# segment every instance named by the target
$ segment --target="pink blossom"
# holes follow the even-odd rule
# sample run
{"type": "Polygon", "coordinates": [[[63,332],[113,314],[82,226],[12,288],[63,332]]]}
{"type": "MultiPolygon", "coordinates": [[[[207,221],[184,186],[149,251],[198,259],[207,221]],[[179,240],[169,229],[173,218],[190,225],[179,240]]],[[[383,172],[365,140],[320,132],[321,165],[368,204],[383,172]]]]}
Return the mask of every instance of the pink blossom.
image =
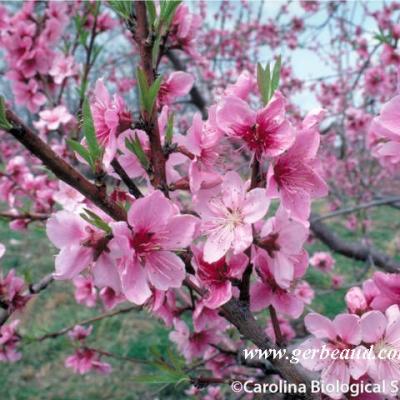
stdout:
{"type": "MultiPolygon", "coordinates": [[[[358,351],[362,354],[367,350],[364,346],[361,346],[362,336],[359,317],[352,314],[340,314],[332,321],[326,317],[316,313],[310,313],[305,318],[305,325],[307,329],[314,337],[303,342],[299,347],[303,352],[309,349],[313,349],[320,350],[324,344],[326,349],[331,352],[337,350],[342,351],[346,349],[358,351]]],[[[338,382],[342,384],[349,384],[351,378],[358,379],[367,372],[368,365],[362,357],[348,357],[348,359],[329,357],[322,359],[317,352],[317,357],[300,357],[300,363],[306,368],[312,371],[321,371],[321,382],[325,385],[330,384],[337,385],[338,382]]],[[[342,399],[342,392],[330,391],[327,395],[334,399],[342,399]]]]}
{"type": "Polygon", "coordinates": [[[291,211],[292,216],[304,221],[308,219],[310,212],[311,199],[325,196],[328,190],[326,184],[318,172],[318,163],[316,157],[320,142],[319,133],[317,127],[318,123],[322,117],[322,111],[319,110],[309,113],[302,123],[302,128],[298,133],[294,143],[287,152],[272,163],[268,171],[267,178],[267,194],[275,198],[280,198],[284,208],[291,211]]]}
{"type": "Polygon", "coordinates": [[[176,344],[179,350],[185,358],[187,362],[191,362],[194,358],[202,356],[211,344],[217,344],[221,339],[216,330],[210,329],[191,333],[188,327],[184,321],[175,318],[174,323],[174,328],[176,329],[169,334],[169,339],[176,344]]]}
{"type": "Polygon", "coordinates": [[[191,243],[196,233],[197,219],[190,215],[181,215],[177,207],[159,191],[154,191],[153,193],[134,202],[128,213],[128,221],[129,225],[125,222],[116,222],[111,224],[114,237],[110,244],[113,255],[118,261],[118,268],[122,285],[122,291],[129,301],[142,305],[151,295],[150,285],[159,290],[164,290],[180,287],[185,275],[185,267],[183,262],[173,251],[185,248],[191,243]]]}
{"type": "Polygon", "coordinates": [[[4,255],[5,254],[6,248],[4,244],[0,243],[0,257],[1,259],[4,255]]]}
{"type": "Polygon", "coordinates": [[[77,209],[82,206],[82,202],[84,201],[85,197],[78,191],[62,181],[59,181],[58,184],[59,190],[53,195],[53,199],[62,206],[64,210],[69,211],[73,211],[77,209]]]}
{"type": "Polygon", "coordinates": [[[174,318],[178,315],[179,310],[176,304],[176,297],[174,291],[170,290],[166,291],[162,291],[153,289],[153,294],[146,303],[146,308],[157,317],[161,318],[167,327],[172,327],[174,318]]]}
{"type": "Polygon", "coordinates": [[[39,87],[36,81],[31,78],[28,83],[16,82],[13,87],[13,91],[15,96],[16,103],[22,105],[26,105],[29,111],[33,113],[37,112],[40,107],[46,102],[46,98],[43,93],[39,92],[39,87]]]}
{"type": "Polygon", "coordinates": [[[396,164],[400,162],[400,94],[383,105],[380,115],[374,118],[371,124],[368,132],[370,145],[373,147],[373,154],[385,163],[396,164]]]}
{"type": "MultiPolygon", "coordinates": [[[[258,253],[257,257],[253,259],[259,279],[252,284],[250,293],[251,303],[251,310],[255,311],[259,311],[264,309],[271,305],[278,311],[297,319],[302,313],[304,308],[304,304],[301,298],[296,295],[295,290],[296,286],[292,284],[289,288],[283,288],[278,285],[271,270],[271,267],[264,253],[258,253]]],[[[304,274],[308,260],[305,252],[297,258],[297,262],[293,263],[294,269],[294,279],[298,279],[304,274]]]]}
{"type": "Polygon", "coordinates": [[[65,106],[60,105],[52,109],[47,109],[39,112],[40,121],[34,123],[36,128],[41,129],[54,130],[58,130],[61,125],[66,125],[71,121],[73,117],[68,111],[65,106]]]}
{"type": "Polygon", "coordinates": [[[203,221],[203,230],[207,238],[204,247],[204,260],[209,263],[215,262],[222,258],[231,248],[234,254],[239,254],[248,248],[253,242],[252,224],[263,218],[267,211],[270,203],[263,189],[258,188],[246,191],[247,188],[240,177],[236,172],[232,171],[226,174],[217,194],[207,199],[202,199],[200,195],[197,207],[203,221]]]}
{"type": "Polygon", "coordinates": [[[216,309],[230,300],[232,296],[232,288],[231,279],[240,279],[249,261],[247,256],[242,253],[235,255],[224,257],[217,261],[212,263],[205,262],[203,258],[203,253],[198,247],[192,246],[193,257],[192,262],[200,282],[207,288],[208,293],[204,301],[204,305],[209,308],[216,309]]]}
{"type": "Polygon", "coordinates": [[[242,139],[251,151],[259,158],[263,155],[270,157],[275,157],[280,155],[290,147],[294,140],[294,131],[291,125],[285,117],[285,100],[278,91],[268,104],[261,110],[257,112],[253,111],[245,101],[238,97],[231,96],[223,98],[217,107],[216,118],[219,128],[231,137],[242,139]]]}
{"type": "Polygon", "coordinates": [[[47,222],[46,229],[48,238],[60,251],[55,260],[55,267],[56,271],[54,274],[54,279],[72,279],[85,269],[92,262],[93,254],[93,248],[99,240],[105,236],[103,232],[89,224],[79,216],[66,211],[59,211],[51,216],[47,222]]]}
{"type": "Polygon", "coordinates": [[[20,340],[20,336],[17,334],[16,329],[19,324],[20,320],[15,320],[8,324],[2,325],[0,328],[0,362],[9,362],[13,363],[21,359],[21,353],[17,352],[16,348],[18,343],[20,340]]]}
{"type": "MultiPolygon", "coordinates": [[[[193,118],[192,125],[184,139],[184,143],[187,149],[194,155],[194,159],[190,161],[189,172],[189,180],[191,192],[195,193],[202,189],[212,188],[221,182],[221,178],[219,174],[215,172],[215,164],[219,156],[217,149],[223,132],[211,128],[209,124],[205,123],[201,120],[201,116],[197,113],[193,118]]],[[[215,109],[210,109],[210,114],[209,118],[212,118],[212,114],[215,109]]]]}
{"type": "Polygon", "coordinates": [[[116,153],[117,147],[117,136],[121,133],[130,128],[131,124],[131,117],[129,113],[126,109],[123,98],[116,94],[111,98],[109,93],[104,84],[102,79],[99,79],[96,83],[95,89],[93,93],[93,98],[91,104],[91,109],[97,138],[100,144],[105,150],[103,162],[107,165],[111,162],[116,153]]]}
{"type": "Polygon", "coordinates": [[[386,394],[391,394],[390,390],[392,381],[398,381],[400,378],[400,372],[398,366],[398,355],[400,351],[399,339],[400,335],[400,313],[398,305],[393,305],[386,310],[385,314],[379,311],[372,311],[368,312],[361,317],[360,323],[363,342],[370,344],[374,344],[374,349],[375,357],[368,360],[368,375],[376,382],[381,384],[385,382],[386,394]],[[395,357],[390,356],[390,352],[396,352],[395,357]]]}
{"type": "Polygon", "coordinates": [[[237,97],[245,101],[249,95],[254,89],[256,85],[256,81],[253,75],[248,71],[246,70],[241,72],[237,80],[234,84],[228,86],[225,91],[224,96],[232,96],[237,97]]]}
{"type": "Polygon", "coordinates": [[[327,272],[332,270],[334,268],[335,262],[334,258],[327,252],[317,252],[313,254],[313,255],[310,259],[310,264],[317,269],[318,269],[323,272],[327,272]]]}
{"type": "Polygon", "coordinates": [[[161,105],[169,105],[173,103],[176,98],[184,96],[188,94],[192,87],[194,82],[194,79],[192,75],[186,72],[177,71],[170,74],[167,80],[166,80],[161,84],[160,89],[158,93],[158,100],[161,105]]]}
{"type": "Polygon", "coordinates": [[[75,299],[77,303],[85,305],[88,307],[95,307],[96,303],[97,293],[96,289],[94,285],[93,278],[89,276],[85,277],[81,275],[77,275],[73,280],[75,288],[75,299]]]}
{"type": "Polygon", "coordinates": [[[379,310],[384,311],[390,306],[394,304],[400,304],[400,274],[395,274],[385,273],[378,271],[374,273],[372,278],[375,286],[380,293],[375,295],[373,301],[372,299],[371,308],[379,310]]]}
{"type": "Polygon", "coordinates": [[[0,270],[0,302],[7,305],[7,308],[11,311],[22,309],[30,298],[30,296],[24,294],[25,286],[25,282],[23,278],[16,276],[15,270],[13,269],[8,272],[8,274],[4,277],[0,270]]]}
{"type": "Polygon", "coordinates": [[[182,3],[177,8],[172,21],[170,29],[170,37],[173,43],[179,45],[184,51],[193,56],[197,56],[197,53],[195,51],[195,41],[197,32],[200,27],[202,23],[202,18],[196,14],[190,13],[189,9],[187,5],[182,3]]]}
{"type": "Polygon", "coordinates": [[[260,232],[257,242],[256,253],[262,252],[267,262],[277,284],[283,288],[288,288],[291,284],[294,278],[294,265],[297,261],[297,257],[303,250],[303,246],[307,239],[308,235],[308,229],[301,223],[292,219],[286,210],[280,207],[274,217],[269,219],[263,226],[260,232]]]}
{"type": "Polygon", "coordinates": [[[49,73],[53,78],[56,84],[61,85],[66,78],[71,77],[77,75],[77,69],[75,65],[73,56],[66,56],[60,53],[58,53],[54,60],[49,73]]]}
{"type": "Polygon", "coordinates": [[[99,296],[105,308],[105,309],[110,310],[114,308],[117,305],[126,300],[125,297],[121,293],[119,294],[111,287],[106,286],[101,289],[99,293],[99,296]]]}
{"type": "Polygon", "coordinates": [[[93,329],[93,326],[91,325],[86,328],[81,325],[75,325],[73,329],[72,330],[68,332],[68,335],[71,340],[78,341],[82,341],[88,337],[91,333],[93,329]]]}
{"type": "Polygon", "coordinates": [[[74,373],[82,375],[91,371],[92,370],[101,374],[109,374],[111,371],[111,367],[108,363],[100,361],[99,355],[94,351],[88,348],[78,348],[74,354],[66,358],[65,363],[65,367],[73,369],[74,373]]]}
{"type": "Polygon", "coordinates": [[[307,304],[311,304],[313,300],[315,295],[314,291],[308,283],[308,282],[304,281],[300,281],[296,286],[294,292],[297,297],[303,301],[303,303],[307,304]]]}
{"type": "Polygon", "coordinates": [[[337,289],[339,289],[342,285],[344,281],[344,277],[341,275],[335,274],[331,276],[331,282],[332,288],[337,289]]]}
{"type": "Polygon", "coordinates": [[[352,287],[346,294],[345,299],[347,307],[349,311],[350,312],[356,314],[362,314],[367,308],[367,301],[363,292],[359,287],[352,287]]]}

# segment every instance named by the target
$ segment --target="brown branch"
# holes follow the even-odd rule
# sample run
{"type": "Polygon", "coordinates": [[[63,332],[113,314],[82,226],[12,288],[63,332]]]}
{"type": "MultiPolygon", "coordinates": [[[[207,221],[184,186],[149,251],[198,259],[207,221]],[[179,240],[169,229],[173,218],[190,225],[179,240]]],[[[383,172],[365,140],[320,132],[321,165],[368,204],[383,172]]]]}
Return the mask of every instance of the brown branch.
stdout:
{"type": "Polygon", "coordinates": [[[89,181],[69,164],[60,157],[43,141],[21,120],[11,111],[7,110],[7,120],[13,124],[13,128],[7,132],[12,135],[30,151],[34,155],[41,160],[44,165],[55,174],[58,178],[77,190],[114,219],[119,221],[126,220],[126,211],[114,202],[94,184],[89,181]]]}
{"type": "Polygon", "coordinates": [[[358,205],[337,210],[327,214],[320,216],[315,216],[312,220],[312,222],[316,222],[321,221],[335,217],[350,214],[360,210],[367,209],[384,205],[388,205],[400,202],[400,196],[391,197],[375,200],[370,202],[358,205]]]}
{"type": "MultiPolygon", "coordinates": [[[[157,116],[157,109],[154,107],[150,114],[142,110],[142,117],[145,123],[145,130],[149,137],[151,153],[151,164],[153,169],[153,173],[151,179],[153,186],[162,189],[167,196],[168,192],[165,165],[166,161],[161,142],[157,116]]],[[[154,80],[155,72],[152,65],[152,49],[153,45],[148,25],[146,5],[145,1],[136,1],[134,4],[136,16],[136,23],[134,35],[138,48],[141,62],[141,66],[146,77],[149,87],[153,84],[154,80]]]]}
{"type": "Polygon", "coordinates": [[[400,263],[395,260],[384,253],[370,246],[368,246],[359,242],[351,242],[341,239],[337,234],[333,232],[331,228],[318,219],[317,215],[313,214],[310,223],[310,227],[314,235],[332,250],[347,257],[362,261],[371,261],[373,264],[387,272],[400,272],[400,263]]]}
{"type": "MultiPolygon", "coordinates": [[[[257,322],[248,307],[243,307],[240,301],[233,298],[220,308],[222,315],[237,328],[244,338],[251,341],[262,350],[276,349],[277,352],[279,348],[267,338],[263,330],[257,322]]],[[[297,384],[304,383],[308,388],[310,384],[310,379],[294,365],[289,362],[289,360],[284,358],[280,359],[278,357],[273,359],[271,357],[270,361],[273,366],[277,368],[284,379],[289,382],[297,384]]],[[[189,279],[185,279],[184,284],[192,289],[201,295],[204,294],[202,289],[200,288],[189,279]]],[[[299,397],[307,400],[317,398],[309,392],[302,397],[299,397]]]]}
{"type": "Polygon", "coordinates": [[[37,341],[42,341],[51,338],[56,338],[60,336],[64,335],[73,329],[77,325],[84,325],[115,316],[123,313],[127,313],[134,310],[141,310],[142,307],[134,305],[136,306],[131,306],[113,311],[113,312],[106,313],[90,318],[84,320],[73,324],[58,331],[53,332],[45,334],[40,336],[33,339],[37,341]]]}
{"type": "Polygon", "coordinates": [[[123,182],[127,187],[130,193],[131,194],[137,198],[143,197],[143,195],[139,189],[136,185],[131,179],[116,158],[115,157],[111,163],[111,165],[115,172],[116,172],[123,182]]]}
{"type": "MultiPolygon", "coordinates": [[[[39,293],[45,289],[54,281],[52,273],[43,277],[38,283],[29,285],[29,289],[25,291],[24,296],[34,295],[39,293]]],[[[4,325],[5,323],[10,317],[14,311],[15,310],[13,310],[9,308],[5,310],[4,309],[0,315],[0,326],[4,325]]]]}
{"type": "Polygon", "coordinates": [[[11,212],[0,212],[0,218],[5,218],[11,220],[30,219],[28,220],[35,221],[44,221],[48,219],[50,215],[49,214],[31,213],[26,212],[28,213],[15,214],[11,212]]]}

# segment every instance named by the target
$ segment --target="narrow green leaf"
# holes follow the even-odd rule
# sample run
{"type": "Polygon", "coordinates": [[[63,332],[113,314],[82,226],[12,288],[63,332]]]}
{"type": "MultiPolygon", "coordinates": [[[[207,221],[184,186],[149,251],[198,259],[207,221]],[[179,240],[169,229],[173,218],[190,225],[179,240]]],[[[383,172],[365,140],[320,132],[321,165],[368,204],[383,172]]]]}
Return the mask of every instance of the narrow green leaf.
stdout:
{"type": "Polygon", "coordinates": [[[5,130],[9,130],[14,127],[12,125],[7,119],[6,114],[6,109],[4,99],[1,95],[0,97],[0,128],[5,130]]]}
{"type": "Polygon", "coordinates": [[[70,148],[77,153],[93,168],[93,161],[88,150],[78,142],[71,139],[66,139],[67,143],[70,148]]]}
{"type": "Polygon", "coordinates": [[[156,100],[162,81],[162,76],[159,76],[153,83],[149,90],[148,95],[148,112],[151,113],[155,104],[156,100]]]}
{"type": "Polygon", "coordinates": [[[165,7],[163,15],[161,16],[162,20],[166,22],[167,27],[168,27],[175,13],[176,9],[179,5],[182,2],[180,1],[168,1],[165,7]]]}
{"type": "Polygon", "coordinates": [[[139,139],[137,135],[136,136],[134,140],[132,140],[126,139],[125,144],[128,149],[134,154],[135,154],[138,159],[145,170],[148,170],[149,166],[149,161],[142,147],[139,139]]]}
{"type": "Polygon", "coordinates": [[[87,98],[85,98],[82,109],[83,119],[83,131],[88,147],[89,152],[94,162],[99,159],[101,153],[101,149],[98,143],[95,131],[92,115],[89,103],[87,98]]]}
{"type": "Polygon", "coordinates": [[[279,56],[274,66],[272,76],[271,85],[271,89],[270,98],[272,97],[276,89],[277,89],[279,85],[281,66],[281,56],[279,56]]]}
{"type": "Polygon", "coordinates": [[[149,21],[149,25],[153,27],[155,23],[156,17],[157,19],[157,14],[156,7],[154,1],[150,0],[148,0],[146,3],[148,14],[149,21]]]}
{"type": "Polygon", "coordinates": [[[148,96],[147,96],[149,89],[146,77],[143,70],[139,67],[137,69],[137,77],[139,93],[140,103],[142,108],[147,111],[149,107],[148,106],[148,96]]]}
{"type": "Polygon", "coordinates": [[[97,214],[90,210],[86,208],[84,208],[85,213],[87,214],[81,213],[80,215],[81,217],[91,224],[95,226],[109,234],[110,232],[111,234],[111,229],[108,224],[97,215],[97,214]]]}
{"type": "Polygon", "coordinates": [[[132,14],[132,6],[133,2],[132,1],[120,0],[109,0],[108,2],[110,7],[118,14],[123,18],[125,19],[129,19],[132,14]]]}
{"type": "Polygon", "coordinates": [[[156,68],[157,63],[159,55],[161,39],[161,34],[159,33],[156,38],[153,44],[152,53],[152,62],[153,68],[156,68]]]}
{"type": "Polygon", "coordinates": [[[166,134],[165,138],[166,144],[170,144],[172,143],[173,135],[174,115],[175,114],[171,114],[168,118],[166,134]]]}

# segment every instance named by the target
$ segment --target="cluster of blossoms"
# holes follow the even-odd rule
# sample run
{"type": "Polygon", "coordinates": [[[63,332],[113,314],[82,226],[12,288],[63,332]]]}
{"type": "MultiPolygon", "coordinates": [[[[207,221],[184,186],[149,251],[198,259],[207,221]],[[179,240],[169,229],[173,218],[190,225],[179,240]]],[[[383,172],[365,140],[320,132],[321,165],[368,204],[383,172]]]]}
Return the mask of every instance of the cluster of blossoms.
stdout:
{"type": "MultiPolygon", "coordinates": [[[[243,55],[243,37],[261,46],[267,36],[272,50],[284,44],[289,50],[300,46],[306,22],[297,16],[290,18],[287,4],[280,7],[280,14],[289,18],[283,28],[272,19],[225,25],[225,19],[231,20],[231,3],[221,2],[221,27],[202,33],[205,3],[200,2],[200,17],[185,4],[179,4],[168,22],[160,18],[165,2],[154,8],[158,17],[147,27],[159,48],[152,52],[150,74],[146,77],[149,93],[144,93],[139,67],[138,82],[132,81],[132,75],[119,79],[112,61],[109,75],[104,67],[94,85],[89,84],[88,75],[101,49],[93,45],[97,34],[117,26],[117,22],[97,9],[97,3],[49,3],[45,4],[43,18],[37,18],[34,2],[26,2],[13,17],[0,7],[0,46],[4,49],[15,102],[35,114],[32,125],[57,154],[95,181],[98,196],[127,213],[125,218],[115,217],[66,183],[54,181],[32,157],[7,140],[0,140],[0,151],[6,165],[0,173],[0,199],[9,205],[10,228],[23,230],[34,220],[46,221],[47,236],[57,249],[53,279],[73,281],[77,303],[94,308],[99,298],[107,311],[126,301],[142,306],[172,329],[169,337],[188,364],[200,361],[217,380],[246,375],[246,366],[237,362],[238,350],[246,344],[231,334],[233,326],[221,317],[228,304],[237,304],[253,313],[269,309],[271,317],[263,327],[267,337],[281,346],[297,336],[290,320],[299,318],[314,299],[314,291],[304,278],[309,264],[332,277],[332,287],[340,287],[343,277],[333,274],[335,259],[327,252],[316,252],[310,259],[305,248],[310,231],[311,202],[326,197],[331,186],[330,208],[338,208],[348,194],[358,201],[370,200],[376,186],[390,176],[400,160],[400,99],[398,95],[384,105],[379,117],[372,119],[365,105],[349,107],[350,79],[312,83],[318,101],[326,110],[318,107],[304,116],[288,99],[306,85],[297,79],[290,65],[281,66],[279,91],[274,70],[269,72],[267,96],[254,61],[259,52],[243,55]],[[212,106],[202,106],[196,86],[198,75],[209,82],[212,106]],[[332,124],[325,130],[323,158],[318,154],[321,142],[320,127],[326,116],[342,115],[341,127],[332,124]],[[71,20],[73,15],[78,41],[62,49],[58,44],[71,20]],[[120,95],[137,84],[141,110],[130,109],[131,102],[120,95]],[[77,113],[63,94],[78,83],[79,87],[77,113]],[[202,113],[185,113],[189,94],[202,113]],[[81,67],[75,52],[81,45],[89,60],[81,67]],[[175,52],[194,61],[185,72],[175,52]],[[377,171],[367,147],[385,168],[377,171]],[[221,65],[217,58],[236,61],[232,68],[221,65]],[[215,63],[201,56],[199,49],[207,49],[215,63]],[[110,75],[118,90],[110,91],[106,83],[110,75]],[[148,97],[157,88],[153,106],[148,108],[148,97]],[[167,72],[166,57],[178,71],[167,72]],[[80,139],[80,124],[86,138],[80,139]],[[169,24],[167,35],[161,31],[169,24]]],[[[377,272],[360,287],[353,287],[346,295],[347,312],[331,320],[314,312],[305,317],[305,327],[314,337],[303,343],[303,348],[320,349],[325,343],[332,349],[398,348],[400,289],[399,276],[377,272]]],[[[349,76],[360,70],[366,73],[354,83],[362,85],[363,96],[385,101],[394,89],[394,71],[400,64],[397,48],[400,30],[390,17],[398,8],[386,5],[382,11],[370,14],[382,32],[380,56],[386,65],[359,65],[373,53],[362,31],[344,32],[334,39],[357,49],[357,69],[346,71],[349,76]]],[[[389,361],[330,360],[324,363],[302,359],[303,367],[320,372],[323,383],[399,380],[398,365],[389,361]]],[[[111,366],[101,360],[101,353],[86,344],[92,328],[77,326],[68,334],[77,350],[64,363],[77,374],[111,372],[111,366]]],[[[29,298],[23,293],[24,281],[12,271],[0,279],[0,306],[12,311],[21,309],[29,298]]],[[[19,339],[16,320],[0,328],[0,361],[16,361],[20,356],[16,349],[19,339]]],[[[312,16],[323,7],[318,1],[301,1],[299,6],[312,16]]],[[[209,387],[205,400],[223,399],[220,388],[209,387]]],[[[339,5],[331,1],[327,6],[329,19],[334,19],[339,5]]],[[[359,222],[353,218],[347,221],[348,229],[355,229],[359,222]]],[[[335,67],[342,66],[340,57],[331,57],[335,67]]],[[[368,221],[362,221],[362,231],[369,230],[368,221]]],[[[198,388],[192,387],[187,394],[198,395],[198,388]]],[[[341,392],[325,394],[339,400],[341,392]]],[[[128,23],[133,37],[139,33],[128,23]]],[[[144,57],[136,49],[129,55],[144,57]]]]}
{"type": "Polygon", "coordinates": [[[92,325],[87,328],[77,324],[68,334],[69,337],[74,343],[78,345],[74,354],[68,357],[65,361],[65,368],[71,368],[76,374],[85,374],[91,371],[94,371],[101,374],[109,374],[111,371],[111,366],[107,363],[100,360],[100,354],[85,345],[85,339],[92,333],[92,325]]]}
{"type": "MultiPolygon", "coordinates": [[[[29,299],[30,297],[21,292],[25,285],[23,279],[15,276],[15,272],[11,270],[4,279],[0,272],[0,308],[4,308],[8,312],[12,312],[16,310],[21,310],[29,299]]],[[[0,326],[0,362],[13,362],[18,361],[21,357],[21,353],[17,352],[17,347],[20,337],[16,331],[20,321],[16,319],[10,323],[0,326]]],[[[0,257],[1,259],[5,252],[5,246],[0,243],[0,257]]]]}

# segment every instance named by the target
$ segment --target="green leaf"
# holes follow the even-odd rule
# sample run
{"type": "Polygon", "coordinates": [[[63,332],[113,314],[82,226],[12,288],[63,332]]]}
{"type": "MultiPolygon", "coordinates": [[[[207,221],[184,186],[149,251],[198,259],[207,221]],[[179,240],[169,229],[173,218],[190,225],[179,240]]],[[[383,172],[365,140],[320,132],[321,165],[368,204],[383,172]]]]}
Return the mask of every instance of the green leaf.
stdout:
{"type": "Polygon", "coordinates": [[[125,144],[128,149],[136,155],[144,169],[147,171],[149,168],[150,163],[141,145],[141,143],[136,133],[135,139],[126,139],[125,144]]]}
{"type": "Polygon", "coordinates": [[[159,55],[161,39],[161,34],[159,33],[156,38],[153,44],[152,53],[152,62],[153,68],[156,68],[157,63],[159,55]]]}
{"type": "Polygon", "coordinates": [[[0,98],[0,128],[5,130],[9,130],[13,128],[13,125],[7,120],[6,113],[6,109],[4,99],[1,95],[0,98]]]}
{"type": "Polygon", "coordinates": [[[153,83],[149,90],[148,95],[148,112],[151,113],[155,104],[157,97],[162,81],[162,76],[159,76],[153,83]]]}
{"type": "Polygon", "coordinates": [[[146,3],[149,21],[149,25],[153,27],[155,23],[156,17],[157,19],[157,14],[156,7],[154,1],[150,0],[148,0],[146,3]]]}
{"type": "Polygon", "coordinates": [[[270,87],[270,68],[269,63],[264,69],[260,63],[258,63],[257,66],[257,81],[260,94],[264,105],[268,103],[269,99],[270,87]]]}
{"type": "Polygon", "coordinates": [[[264,105],[265,105],[269,102],[279,85],[281,66],[281,56],[279,56],[273,68],[272,75],[271,73],[270,64],[268,63],[264,69],[260,63],[257,64],[257,81],[260,94],[264,105]]]}
{"type": "Polygon", "coordinates": [[[100,158],[101,154],[101,149],[98,143],[95,131],[92,115],[89,103],[87,98],[85,98],[82,109],[83,117],[83,131],[88,147],[89,152],[94,163],[100,158]]]}
{"type": "Polygon", "coordinates": [[[134,382],[146,383],[147,384],[177,384],[182,382],[183,381],[190,381],[189,377],[180,375],[168,374],[159,374],[155,375],[142,375],[134,376],[133,379],[134,382]]]}
{"type": "Polygon", "coordinates": [[[93,161],[89,152],[85,147],[78,142],[71,139],[66,139],[67,143],[71,149],[77,153],[93,168],[93,161]]]}
{"type": "Polygon", "coordinates": [[[87,214],[81,213],[80,215],[82,218],[91,224],[104,231],[108,234],[111,234],[112,231],[108,224],[92,211],[86,208],[84,208],[85,213],[87,214]]]}
{"type": "Polygon", "coordinates": [[[119,15],[123,18],[125,19],[129,19],[131,17],[132,13],[132,7],[133,3],[132,1],[120,0],[109,0],[108,2],[111,8],[119,15]]]}
{"type": "Polygon", "coordinates": [[[167,127],[165,138],[166,143],[167,145],[172,143],[173,133],[174,115],[175,114],[171,114],[168,118],[167,127]]]}
{"type": "Polygon", "coordinates": [[[276,89],[277,89],[279,85],[281,66],[281,56],[278,56],[277,60],[274,66],[272,76],[271,83],[271,87],[270,98],[272,97],[276,89]]]}
{"type": "Polygon", "coordinates": [[[146,77],[143,70],[139,67],[137,69],[137,78],[139,93],[139,97],[141,108],[142,108],[147,111],[148,107],[147,100],[147,95],[149,88],[146,77]]]}
{"type": "Polygon", "coordinates": [[[176,9],[182,1],[167,1],[162,11],[162,13],[160,13],[160,19],[166,23],[167,27],[168,27],[175,13],[176,9]]]}
{"type": "Polygon", "coordinates": [[[153,83],[149,89],[147,79],[144,72],[141,68],[137,68],[137,77],[139,92],[140,103],[142,108],[149,113],[151,113],[153,109],[161,84],[162,80],[161,76],[156,79],[153,83]]]}

